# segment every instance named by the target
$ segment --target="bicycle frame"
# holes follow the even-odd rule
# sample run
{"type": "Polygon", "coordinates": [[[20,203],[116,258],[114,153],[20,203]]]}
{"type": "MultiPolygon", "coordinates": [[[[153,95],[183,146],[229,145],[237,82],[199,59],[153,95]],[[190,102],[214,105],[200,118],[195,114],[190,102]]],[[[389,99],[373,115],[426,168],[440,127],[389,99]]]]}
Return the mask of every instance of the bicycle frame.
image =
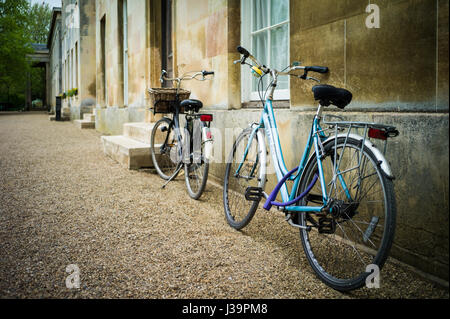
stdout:
{"type": "MultiPolygon", "coordinates": [[[[254,126],[240,164],[236,171],[235,176],[237,176],[248,154],[249,148],[258,129],[264,129],[267,137],[278,183],[272,192],[267,198],[264,208],[269,210],[272,205],[283,207],[286,212],[311,212],[318,213],[322,211],[328,203],[328,196],[326,191],[324,174],[320,157],[320,151],[321,139],[326,138],[320,125],[321,115],[323,107],[320,104],[318,110],[313,122],[303,154],[302,158],[299,164],[295,169],[288,171],[284,159],[281,146],[271,98],[269,96],[264,105],[259,124],[254,126]],[[318,165],[319,176],[307,187],[312,188],[318,178],[321,183],[323,206],[291,206],[307,194],[303,194],[295,198],[300,181],[302,175],[311,152],[314,145],[315,155],[318,165]],[[286,183],[287,179],[294,182],[290,194],[289,192],[286,183]],[[278,192],[281,192],[282,203],[274,202],[278,192]]],[[[338,178],[346,193],[349,194],[345,182],[338,172],[338,178]]],[[[254,164],[256,168],[257,160],[254,164]]]]}

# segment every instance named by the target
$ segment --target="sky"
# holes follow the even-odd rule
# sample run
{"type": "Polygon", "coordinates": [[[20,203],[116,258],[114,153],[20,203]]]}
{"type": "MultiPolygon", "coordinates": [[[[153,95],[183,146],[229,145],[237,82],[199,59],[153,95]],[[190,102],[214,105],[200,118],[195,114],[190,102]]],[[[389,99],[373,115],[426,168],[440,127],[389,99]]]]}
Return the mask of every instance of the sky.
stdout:
{"type": "Polygon", "coordinates": [[[61,0],[30,0],[31,4],[40,3],[44,2],[49,4],[50,8],[57,7],[61,7],[61,0]]]}

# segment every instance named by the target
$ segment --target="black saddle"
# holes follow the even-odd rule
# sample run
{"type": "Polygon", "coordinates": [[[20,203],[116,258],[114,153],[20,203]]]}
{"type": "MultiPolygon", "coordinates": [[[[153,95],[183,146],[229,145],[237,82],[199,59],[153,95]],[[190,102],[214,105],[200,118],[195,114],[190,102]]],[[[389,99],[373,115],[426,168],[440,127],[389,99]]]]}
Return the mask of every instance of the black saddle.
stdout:
{"type": "Polygon", "coordinates": [[[202,102],[198,100],[192,99],[185,99],[187,100],[183,100],[180,104],[181,108],[184,108],[185,111],[189,111],[193,110],[194,112],[198,112],[203,106],[202,102]]]}
{"type": "Polygon", "coordinates": [[[339,108],[343,109],[351,102],[352,98],[352,93],[345,89],[339,88],[329,85],[317,85],[312,88],[314,95],[315,100],[319,100],[322,106],[329,106],[331,103],[339,108]]]}

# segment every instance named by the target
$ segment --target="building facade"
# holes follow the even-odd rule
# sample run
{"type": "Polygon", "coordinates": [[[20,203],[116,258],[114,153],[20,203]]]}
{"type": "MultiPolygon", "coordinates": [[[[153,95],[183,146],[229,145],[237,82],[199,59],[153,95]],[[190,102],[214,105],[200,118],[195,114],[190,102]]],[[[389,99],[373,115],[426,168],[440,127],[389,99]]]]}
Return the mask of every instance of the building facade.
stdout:
{"type": "Polygon", "coordinates": [[[95,61],[96,57],[95,53],[95,2],[86,0],[62,0],[62,8],[54,8],[51,26],[47,45],[50,51],[51,67],[51,74],[48,83],[51,93],[51,107],[54,111],[56,96],[62,96],[62,109],[64,114],[74,120],[82,118],[84,113],[91,113],[95,107],[96,101],[96,82],[95,61]]]}
{"type": "Polygon", "coordinates": [[[55,112],[56,97],[63,93],[62,84],[62,50],[61,43],[62,45],[61,37],[62,39],[61,26],[61,8],[53,8],[52,13],[52,19],[50,27],[50,32],[48,37],[47,46],[48,50],[49,48],[50,64],[49,77],[47,81],[48,88],[49,92],[49,104],[51,112],[55,112]]]}
{"type": "Polygon", "coordinates": [[[62,0],[62,67],[63,71],[62,86],[63,90],[66,94],[63,105],[70,109],[70,115],[71,119],[81,119],[84,113],[91,113],[95,107],[96,95],[95,51],[95,2],[87,0],[62,0]],[[70,96],[70,90],[76,90],[77,93],[70,96]]]}
{"type": "MultiPolygon", "coordinates": [[[[259,119],[261,107],[256,81],[247,70],[232,62],[241,58],[235,47],[241,44],[265,64],[281,69],[296,60],[306,65],[321,65],[329,67],[330,73],[317,76],[322,82],[351,90],[354,101],[343,111],[328,107],[327,113],[346,117],[351,120],[377,122],[395,125],[401,134],[388,145],[387,154],[396,177],[395,183],[398,209],[396,236],[391,256],[448,281],[448,208],[449,180],[448,141],[449,81],[448,62],[448,0],[345,1],[281,0],[241,0],[116,0],[78,1],[80,12],[93,14],[80,19],[80,34],[87,34],[89,41],[66,35],[63,44],[63,70],[73,67],[72,49],[77,47],[85,52],[86,60],[76,67],[80,73],[78,79],[64,76],[63,87],[67,89],[76,85],[95,101],[96,129],[107,135],[121,134],[125,123],[133,122],[152,123],[156,118],[151,114],[146,89],[161,86],[159,79],[163,67],[177,76],[189,71],[212,70],[216,73],[210,81],[190,81],[183,85],[192,92],[190,97],[202,99],[204,110],[214,115],[212,126],[219,140],[227,128],[243,128],[259,119]]],[[[299,162],[316,105],[311,90],[314,82],[291,77],[280,80],[275,96],[275,112],[287,166],[293,167],[299,162]]],[[[225,165],[219,160],[211,165],[210,177],[222,181],[225,165]]],[[[224,146],[214,154],[226,155],[225,143],[216,143],[224,146]]],[[[268,189],[275,185],[275,176],[269,177],[268,189]]]]}

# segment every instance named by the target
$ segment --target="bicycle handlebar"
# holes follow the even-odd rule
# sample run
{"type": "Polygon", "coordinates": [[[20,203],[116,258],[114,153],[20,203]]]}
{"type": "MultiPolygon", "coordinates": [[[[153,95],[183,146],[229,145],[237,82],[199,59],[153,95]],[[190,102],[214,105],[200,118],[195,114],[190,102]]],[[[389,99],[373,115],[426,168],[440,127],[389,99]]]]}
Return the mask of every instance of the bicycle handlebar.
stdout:
{"type": "Polygon", "coordinates": [[[203,70],[202,72],[203,76],[212,75],[214,75],[214,71],[207,71],[203,70]]]}
{"type": "Polygon", "coordinates": [[[244,55],[245,58],[248,58],[250,55],[250,53],[244,48],[240,46],[239,47],[238,45],[237,50],[240,54],[244,55]]]}
{"type": "Polygon", "coordinates": [[[320,73],[327,73],[329,69],[327,68],[329,67],[315,66],[306,66],[305,69],[306,72],[310,71],[320,73]]]}
{"type": "Polygon", "coordinates": [[[243,57],[239,60],[234,61],[234,63],[247,64],[252,68],[253,66],[248,63],[246,63],[246,59],[249,58],[253,61],[262,72],[266,73],[270,73],[273,75],[293,75],[289,73],[292,71],[299,70],[299,69],[304,70],[304,74],[297,77],[304,79],[311,79],[320,82],[320,81],[314,78],[307,76],[308,72],[327,73],[329,71],[328,67],[318,66],[289,66],[289,70],[285,72],[281,72],[276,70],[272,70],[263,65],[244,48],[238,45],[237,50],[243,57]],[[274,72],[274,74],[271,73],[274,72]]]}
{"type": "Polygon", "coordinates": [[[179,85],[180,84],[182,80],[188,80],[195,79],[200,81],[204,81],[206,76],[209,75],[214,75],[214,71],[210,71],[202,70],[203,71],[196,72],[192,75],[188,75],[188,74],[193,72],[186,72],[182,77],[176,78],[168,78],[167,76],[167,72],[166,70],[162,70],[160,78],[160,82],[162,83],[165,81],[177,81],[179,85]],[[198,76],[200,75],[202,76],[201,80],[196,77],[198,76]]]}

